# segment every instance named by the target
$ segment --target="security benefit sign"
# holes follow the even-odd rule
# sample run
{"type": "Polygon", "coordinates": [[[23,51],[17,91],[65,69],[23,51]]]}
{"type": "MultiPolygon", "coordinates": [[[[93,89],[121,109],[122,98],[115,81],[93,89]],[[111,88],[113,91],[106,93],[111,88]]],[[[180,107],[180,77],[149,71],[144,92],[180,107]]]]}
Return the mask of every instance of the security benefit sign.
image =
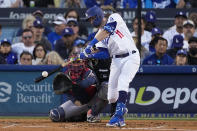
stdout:
{"type": "Polygon", "coordinates": [[[43,81],[39,83],[34,83],[34,81],[33,81],[35,77],[40,75],[40,73],[38,72],[0,72],[0,114],[3,115],[23,115],[28,114],[26,115],[37,114],[48,114],[48,113],[50,109],[60,105],[60,96],[54,94],[53,91],[52,84],[53,76],[50,77],[43,81]]]}
{"type": "Polygon", "coordinates": [[[143,74],[143,76],[139,74],[135,77],[135,78],[133,82],[131,84],[129,90],[129,98],[127,102],[128,102],[129,112],[132,113],[183,113],[197,114],[197,84],[196,75],[182,74],[161,74],[163,75],[155,74],[143,74]]]}

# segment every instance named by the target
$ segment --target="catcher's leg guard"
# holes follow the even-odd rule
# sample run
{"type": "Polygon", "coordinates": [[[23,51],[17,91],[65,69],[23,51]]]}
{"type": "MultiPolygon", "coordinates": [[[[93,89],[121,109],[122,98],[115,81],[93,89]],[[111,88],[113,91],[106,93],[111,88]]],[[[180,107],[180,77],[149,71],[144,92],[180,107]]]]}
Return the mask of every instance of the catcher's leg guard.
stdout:
{"type": "Polygon", "coordinates": [[[50,118],[53,122],[60,122],[65,120],[65,113],[62,107],[60,107],[50,110],[49,116],[50,118]]]}

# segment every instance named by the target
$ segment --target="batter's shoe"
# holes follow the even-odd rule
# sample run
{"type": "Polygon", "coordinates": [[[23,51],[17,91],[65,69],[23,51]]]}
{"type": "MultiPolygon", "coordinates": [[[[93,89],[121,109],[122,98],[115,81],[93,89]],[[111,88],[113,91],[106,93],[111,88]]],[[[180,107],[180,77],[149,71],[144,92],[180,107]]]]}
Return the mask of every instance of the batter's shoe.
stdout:
{"type": "Polygon", "coordinates": [[[124,120],[124,116],[128,111],[128,110],[125,105],[126,104],[120,103],[118,103],[116,108],[116,112],[115,113],[110,120],[106,125],[107,126],[114,127],[119,126],[117,127],[122,127],[126,125],[124,120]]]}
{"type": "Polygon", "coordinates": [[[87,115],[87,122],[94,123],[102,121],[101,120],[99,116],[100,115],[95,116],[91,114],[92,110],[90,110],[92,109],[88,110],[87,115]]]}

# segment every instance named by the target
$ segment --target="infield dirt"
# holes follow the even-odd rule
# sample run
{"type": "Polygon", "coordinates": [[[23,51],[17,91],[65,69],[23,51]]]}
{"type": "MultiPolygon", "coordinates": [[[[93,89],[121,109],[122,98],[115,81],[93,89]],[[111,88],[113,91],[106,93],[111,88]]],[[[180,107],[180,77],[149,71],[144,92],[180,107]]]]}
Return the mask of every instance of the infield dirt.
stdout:
{"type": "Polygon", "coordinates": [[[126,126],[121,128],[117,127],[113,127],[113,128],[105,126],[107,121],[108,120],[103,120],[99,123],[90,123],[84,122],[70,123],[72,122],[66,123],[67,122],[56,123],[52,122],[48,119],[9,119],[11,118],[7,119],[3,118],[5,119],[0,119],[0,131],[68,131],[115,131],[119,130],[130,131],[197,131],[197,121],[183,120],[126,120],[126,126]]]}

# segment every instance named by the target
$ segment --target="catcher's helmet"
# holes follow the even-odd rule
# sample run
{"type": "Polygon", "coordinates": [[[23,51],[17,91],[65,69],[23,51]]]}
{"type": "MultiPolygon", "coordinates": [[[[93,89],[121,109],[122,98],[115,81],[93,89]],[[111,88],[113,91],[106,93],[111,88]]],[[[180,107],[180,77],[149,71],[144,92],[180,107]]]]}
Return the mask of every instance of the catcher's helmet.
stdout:
{"type": "Polygon", "coordinates": [[[96,17],[95,18],[93,22],[93,26],[97,27],[101,25],[104,15],[102,9],[97,6],[94,6],[90,8],[86,11],[85,15],[86,13],[86,20],[87,20],[92,17],[96,17]]]}

